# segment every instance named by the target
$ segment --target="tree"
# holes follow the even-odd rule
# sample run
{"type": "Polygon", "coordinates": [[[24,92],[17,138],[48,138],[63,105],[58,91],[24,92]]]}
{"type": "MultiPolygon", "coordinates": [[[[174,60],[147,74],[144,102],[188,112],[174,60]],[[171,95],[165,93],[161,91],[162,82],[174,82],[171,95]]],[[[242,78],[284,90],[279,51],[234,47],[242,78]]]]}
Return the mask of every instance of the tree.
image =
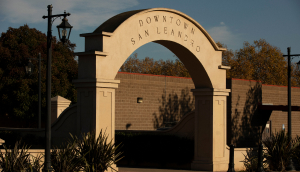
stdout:
{"type": "MultiPolygon", "coordinates": [[[[38,53],[41,53],[42,60],[41,65],[41,70],[42,110],[42,114],[44,114],[46,105],[46,75],[47,53],[47,36],[36,29],[30,28],[27,24],[16,29],[10,27],[6,33],[2,32],[0,39],[0,117],[2,118],[7,117],[15,119],[32,119],[37,117],[38,105],[38,60],[31,60],[35,67],[31,76],[27,75],[25,71],[25,67],[28,63],[29,58],[37,58],[38,53]]],[[[78,68],[78,64],[74,59],[73,50],[76,45],[69,42],[65,46],[54,37],[52,39],[52,91],[51,96],[53,97],[59,95],[68,99],[75,103],[76,101],[76,91],[72,82],[73,79],[77,78],[78,68]]]]}
{"type": "MultiPolygon", "coordinates": [[[[263,39],[261,39],[251,44],[245,41],[243,48],[234,52],[230,49],[222,52],[222,64],[226,66],[231,66],[231,70],[227,70],[226,75],[227,78],[234,78],[260,81],[264,84],[276,85],[280,85],[287,86],[287,60],[283,56],[282,52],[276,47],[271,45],[263,39]]],[[[169,60],[165,61],[162,60],[156,61],[152,58],[147,57],[141,60],[137,58],[137,53],[133,57],[129,57],[119,70],[125,72],[140,73],[147,74],[162,75],[175,76],[186,77],[190,77],[189,73],[182,62],[177,59],[174,61],[169,60]]],[[[292,86],[300,86],[300,73],[299,69],[295,67],[297,65],[292,63],[292,86]]],[[[216,44],[220,47],[228,48],[227,46],[219,42],[216,44]]]]}
{"type": "MultiPolygon", "coordinates": [[[[227,70],[227,78],[235,78],[260,81],[264,84],[276,85],[280,85],[287,86],[287,59],[283,58],[283,53],[277,47],[273,46],[268,43],[264,39],[260,39],[252,44],[245,42],[243,48],[238,51],[233,52],[232,50],[228,50],[223,52],[223,65],[231,66],[231,70],[227,70]]],[[[295,66],[293,63],[292,68],[292,86],[300,86],[299,78],[300,74],[299,70],[295,66]]],[[[227,46],[218,42],[218,46],[223,47],[227,46]]]]}
{"type": "Polygon", "coordinates": [[[135,53],[135,54],[127,59],[125,63],[121,66],[120,71],[121,72],[140,73],[145,74],[162,75],[171,76],[186,77],[190,77],[190,76],[187,70],[184,65],[181,61],[177,59],[175,61],[169,60],[165,61],[161,60],[155,62],[153,58],[146,57],[145,59],[138,59],[137,57],[137,53],[135,53]]]}

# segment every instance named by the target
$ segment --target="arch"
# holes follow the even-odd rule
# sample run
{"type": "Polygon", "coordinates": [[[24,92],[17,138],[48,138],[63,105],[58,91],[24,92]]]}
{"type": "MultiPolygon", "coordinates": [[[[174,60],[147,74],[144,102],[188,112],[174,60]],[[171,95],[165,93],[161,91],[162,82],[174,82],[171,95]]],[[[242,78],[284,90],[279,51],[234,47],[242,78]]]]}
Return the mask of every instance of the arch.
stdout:
{"type": "Polygon", "coordinates": [[[192,18],[178,11],[165,8],[156,8],[151,9],[131,11],[119,14],[111,18],[98,27],[92,34],[81,34],[85,39],[86,42],[85,51],[100,51],[107,54],[102,54],[106,58],[101,59],[101,63],[105,63],[109,61],[115,65],[110,65],[111,70],[108,71],[106,67],[102,67],[99,71],[98,69],[97,78],[110,79],[114,79],[120,67],[130,55],[139,47],[150,42],[154,42],[159,43],[167,47],[170,51],[180,53],[177,50],[178,46],[188,54],[186,55],[191,55],[188,60],[183,58],[179,59],[189,68],[194,68],[192,73],[190,69],[191,74],[195,73],[202,75],[202,79],[198,81],[196,77],[192,77],[196,88],[204,88],[208,87],[213,88],[224,88],[225,78],[225,71],[220,69],[222,66],[221,52],[224,48],[219,48],[204,28],[192,18]],[[114,51],[110,51],[111,45],[118,45],[119,43],[120,47],[114,47],[114,51]],[[207,73],[208,77],[204,77],[204,73],[207,73]],[[178,43],[170,45],[170,42],[178,43]],[[222,86],[220,80],[224,81],[222,86]],[[196,73],[195,68],[199,70],[196,73]],[[211,81],[207,81],[209,77],[211,81]]]}
{"type": "Polygon", "coordinates": [[[112,139],[114,135],[115,107],[115,90],[120,82],[114,79],[121,66],[125,61],[136,49],[149,42],[154,42],[163,45],[175,54],[185,65],[192,77],[195,87],[193,91],[195,98],[195,156],[191,168],[196,170],[223,171],[227,170],[228,164],[228,152],[226,149],[226,98],[229,94],[230,90],[226,89],[226,70],[230,68],[222,65],[222,49],[218,47],[211,37],[200,24],[190,17],[183,13],[172,9],[162,8],[155,8],[150,9],[131,11],[119,14],[111,18],[98,27],[93,33],[81,34],[85,39],[85,52],[75,53],[78,55],[79,63],[78,79],[74,82],[77,89],[77,97],[78,102],[77,109],[77,134],[89,130],[95,130],[99,133],[101,129],[105,129],[112,139]]]}

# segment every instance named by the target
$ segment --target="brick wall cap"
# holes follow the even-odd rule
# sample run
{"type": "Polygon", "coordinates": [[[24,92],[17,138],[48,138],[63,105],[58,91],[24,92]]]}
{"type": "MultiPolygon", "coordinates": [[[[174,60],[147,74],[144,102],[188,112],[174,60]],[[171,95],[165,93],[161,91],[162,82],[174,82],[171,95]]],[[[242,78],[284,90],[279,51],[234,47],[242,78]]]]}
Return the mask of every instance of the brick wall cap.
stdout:
{"type": "Polygon", "coordinates": [[[185,77],[172,76],[160,75],[148,74],[136,73],[122,72],[117,72],[121,74],[137,75],[151,76],[162,77],[174,78],[187,79],[191,79],[193,78],[185,77]]]}
{"type": "MultiPolygon", "coordinates": [[[[232,80],[247,81],[253,82],[257,82],[262,83],[262,81],[250,80],[244,79],[232,78],[228,78],[226,79],[232,80]]],[[[277,87],[282,87],[287,88],[287,86],[276,85],[266,84],[262,84],[262,86],[266,86],[277,87]]],[[[300,87],[290,87],[293,88],[300,89],[300,87]]]]}
{"type": "Polygon", "coordinates": [[[71,81],[74,83],[80,83],[82,82],[87,83],[91,83],[95,82],[100,83],[113,83],[117,84],[120,83],[120,80],[112,80],[96,78],[94,79],[78,79],[71,81]]]}
{"type": "MultiPolygon", "coordinates": [[[[288,106],[286,105],[266,105],[259,103],[258,105],[258,109],[263,110],[278,111],[288,111],[288,106]]],[[[300,111],[300,106],[291,106],[291,111],[300,111]]]]}

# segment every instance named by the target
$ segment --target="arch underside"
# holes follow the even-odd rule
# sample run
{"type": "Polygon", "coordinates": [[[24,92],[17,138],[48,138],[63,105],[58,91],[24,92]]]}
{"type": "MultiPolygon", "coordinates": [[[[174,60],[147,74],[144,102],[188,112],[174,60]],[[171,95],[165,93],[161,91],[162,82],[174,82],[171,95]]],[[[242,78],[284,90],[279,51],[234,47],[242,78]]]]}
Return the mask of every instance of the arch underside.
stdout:
{"type": "Polygon", "coordinates": [[[212,88],[212,84],[206,71],[201,63],[193,53],[183,46],[177,43],[170,41],[162,40],[158,40],[156,41],[152,41],[159,44],[165,47],[175,54],[185,66],[191,76],[195,86],[195,88],[212,88]]]}

